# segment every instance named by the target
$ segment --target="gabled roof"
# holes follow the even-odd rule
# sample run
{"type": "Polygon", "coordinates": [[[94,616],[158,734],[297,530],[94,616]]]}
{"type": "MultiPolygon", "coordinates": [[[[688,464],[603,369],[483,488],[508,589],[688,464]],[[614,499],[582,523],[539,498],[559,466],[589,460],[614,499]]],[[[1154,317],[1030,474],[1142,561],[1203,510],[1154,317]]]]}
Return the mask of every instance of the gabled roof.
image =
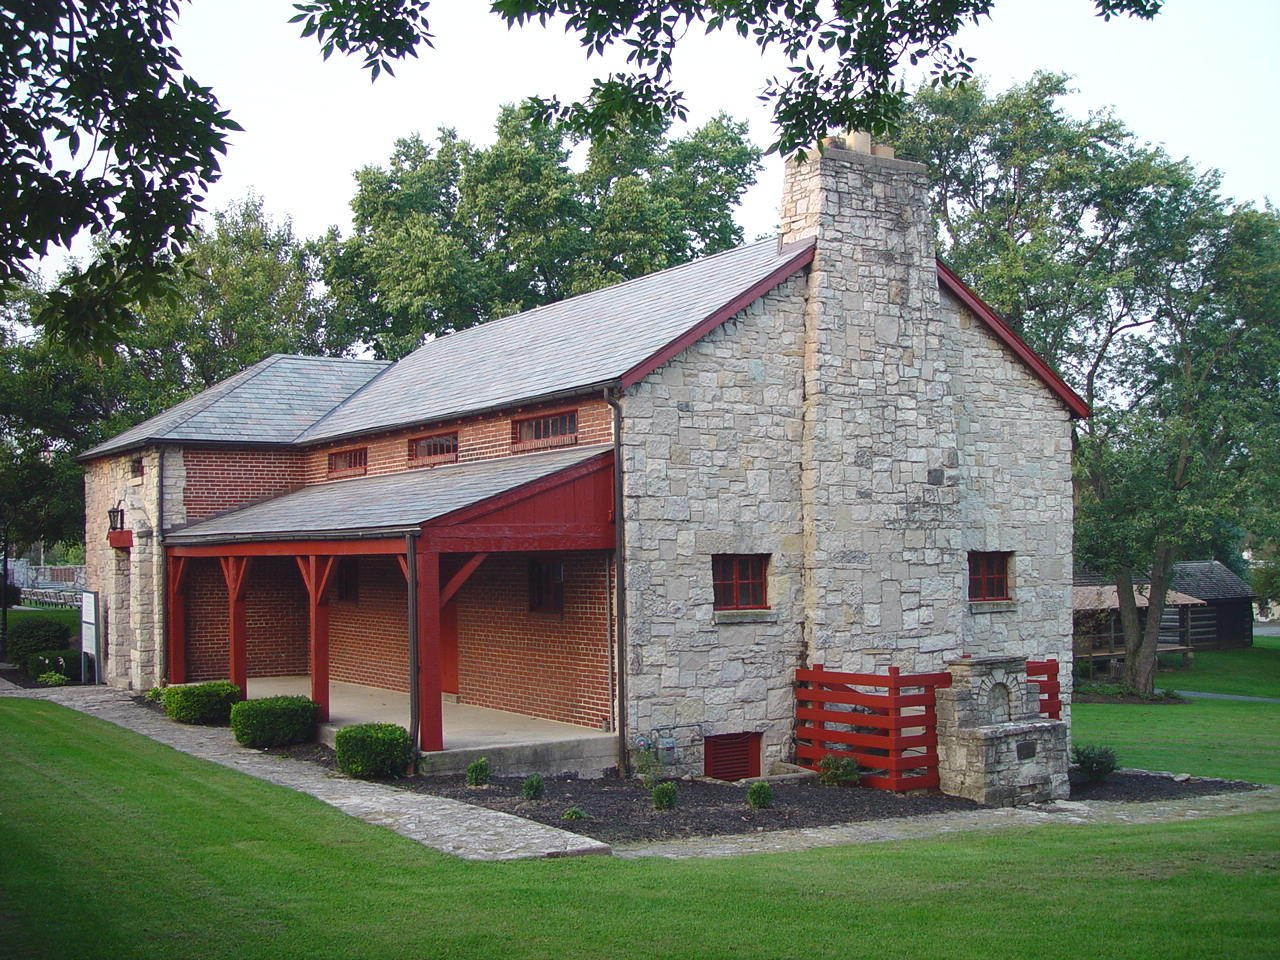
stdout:
{"type": "Polygon", "coordinates": [[[1250,585],[1223,564],[1215,560],[1203,561],[1183,561],[1175,564],[1170,579],[1170,586],[1180,592],[1187,593],[1205,600],[1238,599],[1250,599],[1255,595],[1250,585]]]}
{"type": "MultiPolygon", "coordinates": [[[[1082,586],[1076,585],[1072,589],[1073,609],[1079,611],[1113,609],[1118,609],[1119,605],[1117,588],[1113,585],[1082,586]]],[[[1189,606],[1204,605],[1204,601],[1192,596],[1168,589],[1166,593],[1166,606],[1189,606]]],[[[1138,585],[1134,591],[1135,600],[1137,608],[1146,608],[1149,604],[1149,585],[1144,586],[1138,585]]]]}
{"type": "Polygon", "coordinates": [[[157,442],[227,442],[280,445],[293,443],[302,432],[389,365],[384,361],[299,356],[276,354],[81,454],[78,459],[84,460],[157,442]]]}
{"type": "Polygon", "coordinates": [[[384,536],[415,531],[421,524],[570,468],[598,456],[612,457],[612,445],[596,445],[393,473],[313,485],[199,522],[165,536],[166,545],[179,546],[277,540],[295,540],[384,536]]]}
{"type": "Polygon", "coordinates": [[[758,242],[432,340],[395,364],[312,427],[299,440],[314,442],[490,410],[621,381],[625,375],[665,361],[663,350],[704,324],[710,329],[807,265],[813,258],[813,240],[780,247],[776,238],[758,242]]]}

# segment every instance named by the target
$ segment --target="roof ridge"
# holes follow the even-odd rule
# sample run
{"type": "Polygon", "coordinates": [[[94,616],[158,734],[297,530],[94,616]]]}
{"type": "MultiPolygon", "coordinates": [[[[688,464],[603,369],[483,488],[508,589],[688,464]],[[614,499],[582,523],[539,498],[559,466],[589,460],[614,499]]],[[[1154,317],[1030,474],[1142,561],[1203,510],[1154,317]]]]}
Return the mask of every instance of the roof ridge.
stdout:
{"type": "Polygon", "coordinates": [[[329,408],[326,412],[292,437],[291,443],[304,443],[302,439],[306,434],[315,429],[328,418],[347,403],[369,388],[382,377],[397,367],[406,358],[401,358],[394,361],[389,361],[375,374],[353,391],[329,408]]]}

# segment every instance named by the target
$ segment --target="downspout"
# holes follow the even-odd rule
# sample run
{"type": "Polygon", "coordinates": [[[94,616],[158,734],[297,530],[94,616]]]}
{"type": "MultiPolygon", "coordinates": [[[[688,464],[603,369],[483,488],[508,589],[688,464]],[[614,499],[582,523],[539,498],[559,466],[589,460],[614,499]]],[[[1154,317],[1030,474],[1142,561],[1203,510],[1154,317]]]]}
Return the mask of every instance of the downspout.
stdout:
{"type": "Polygon", "coordinates": [[[625,548],[625,535],[623,483],[623,458],[621,442],[622,413],[619,401],[621,387],[612,392],[607,387],[604,391],[604,398],[613,411],[614,469],[614,494],[616,605],[615,625],[616,652],[618,769],[624,778],[631,775],[630,755],[627,731],[626,660],[627,654],[625,548]]]}
{"type": "Polygon", "coordinates": [[[413,760],[410,768],[415,771],[419,752],[419,733],[420,711],[418,699],[418,637],[416,549],[417,533],[410,533],[405,536],[407,559],[406,572],[408,613],[409,668],[410,738],[413,760]]]}
{"type": "MultiPolygon", "coordinates": [[[[160,601],[159,605],[161,618],[160,649],[157,656],[158,667],[157,686],[167,682],[169,675],[168,653],[170,636],[169,621],[169,592],[167,586],[167,558],[165,546],[165,447],[161,444],[158,448],[158,467],[157,471],[158,491],[157,517],[155,537],[160,588],[160,601]]],[[[95,664],[95,679],[97,683],[103,683],[101,665],[95,664]]]]}

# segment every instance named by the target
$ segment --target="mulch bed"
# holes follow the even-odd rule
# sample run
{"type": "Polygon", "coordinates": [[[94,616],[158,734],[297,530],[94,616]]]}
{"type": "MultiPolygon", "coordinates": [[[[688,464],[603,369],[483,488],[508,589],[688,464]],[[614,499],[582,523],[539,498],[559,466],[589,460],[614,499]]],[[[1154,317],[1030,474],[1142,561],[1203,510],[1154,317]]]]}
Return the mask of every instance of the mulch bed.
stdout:
{"type": "MultiPolygon", "coordinates": [[[[618,843],[725,834],[736,834],[979,809],[979,803],[934,793],[905,795],[859,787],[824,787],[812,779],[773,783],[773,807],[755,811],[745,803],[746,787],[705,780],[679,780],[676,810],[653,811],[649,795],[637,782],[608,778],[585,780],[565,776],[546,778],[544,798],[528,802],[521,794],[522,778],[495,777],[483,788],[467,787],[462,775],[403,778],[393,783],[411,791],[448,797],[555,826],[610,843],[618,843]],[[560,815],[573,805],[587,813],[587,819],[566,821],[560,815]]],[[[1101,784],[1072,783],[1072,799],[1136,802],[1173,799],[1257,788],[1254,784],[1196,778],[1180,783],[1168,777],[1137,773],[1116,773],[1101,784]]],[[[333,750],[327,746],[310,744],[267,751],[336,768],[333,750]]]]}
{"type": "Polygon", "coordinates": [[[18,669],[11,670],[0,670],[0,677],[22,688],[31,689],[41,686],[26,675],[25,671],[18,669]]]}

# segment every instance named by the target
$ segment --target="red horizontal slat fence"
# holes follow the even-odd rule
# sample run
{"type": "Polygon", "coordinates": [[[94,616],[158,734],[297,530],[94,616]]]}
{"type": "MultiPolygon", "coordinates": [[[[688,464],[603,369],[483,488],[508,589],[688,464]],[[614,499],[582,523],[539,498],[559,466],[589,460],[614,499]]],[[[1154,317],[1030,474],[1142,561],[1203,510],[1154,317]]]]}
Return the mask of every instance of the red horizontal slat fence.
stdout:
{"type": "Polygon", "coordinates": [[[853,757],[864,771],[860,781],[865,786],[894,791],[935,788],[939,786],[935,700],[935,689],[951,686],[951,673],[903,674],[892,666],[886,675],[828,671],[820,664],[796,671],[796,761],[815,770],[825,755],[853,757]]]}
{"type": "Polygon", "coordinates": [[[1027,660],[1027,675],[1029,682],[1036,684],[1040,690],[1039,712],[1050,719],[1061,720],[1061,708],[1059,674],[1059,662],[1055,659],[1048,659],[1043,661],[1027,660]]]}

